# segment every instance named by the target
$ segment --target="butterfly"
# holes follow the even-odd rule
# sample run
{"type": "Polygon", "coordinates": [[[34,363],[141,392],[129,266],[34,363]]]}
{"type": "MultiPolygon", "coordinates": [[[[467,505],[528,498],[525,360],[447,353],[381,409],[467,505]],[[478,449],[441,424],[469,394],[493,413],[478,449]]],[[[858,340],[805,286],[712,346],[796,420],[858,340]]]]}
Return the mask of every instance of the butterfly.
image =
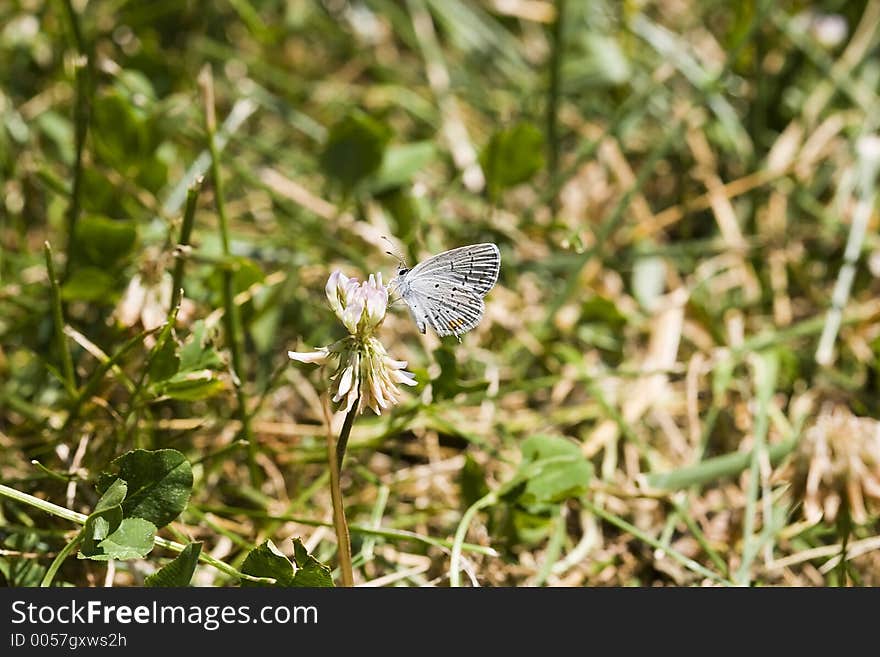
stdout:
{"type": "Polygon", "coordinates": [[[420,332],[424,334],[428,325],[440,336],[454,335],[461,342],[460,336],[478,325],[484,311],[483,297],[495,286],[500,268],[500,251],[494,243],[480,243],[449,250],[433,256],[411,268],[400,264],[394,282],[398,293],[408,306],[420,332]]]}

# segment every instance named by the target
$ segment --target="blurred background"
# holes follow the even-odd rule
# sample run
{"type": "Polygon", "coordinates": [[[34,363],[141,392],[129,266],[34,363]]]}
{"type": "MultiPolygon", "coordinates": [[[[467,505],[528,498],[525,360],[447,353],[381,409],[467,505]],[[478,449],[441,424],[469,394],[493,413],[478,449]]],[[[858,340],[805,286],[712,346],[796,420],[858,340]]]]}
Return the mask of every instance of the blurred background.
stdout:
{"type": "MultiPolygon", "coordinates": [[[[309,351],[346,335],[323,296],[328,274],[394,276],[397,265],[382,237],[387,234],[412,263],[446,249],[487,240],[500,246],[503,267],[482,321],[462,342],[419,334],[404,304],[392,307],[378,335],[392,357],[407,361],[419,384],[379,417],[368,411],[356,419],[342,478],[359,585],[448,585],[452,536],[463,531],[466,585],[880,585],[878,391],[880,252],[877,236],[876,181],[880,155],[880,2],[477,0],[112,0],[5,0],[0,15],[0,483],[84,513],[98,499],[93,484],[114,458],[133,448],[181,450],[195,467],[190,506],[162,535],[204,541],[203,552],[234,566],[266,538],[290,555],[295,535],[323,562],[336,563],[325,452],[327,370],[288,361],[286,350],[309,351]],[[177,281],[185,289],[172,336],[160,339],[177,281]],[[45,240],[59,285],[49,284],[45,240]],[[58,340],[57,307],[67,328],[58,340]]],[[[35,585],[69,536],[71,523],[0,498],[0,578],[9,586],[35,585]]],[[[106,563],[69,559],[55,582],[136,585],[173,553],[157,551],[147,559],[106,563]]],[[[193,583],[218,587],[235,583],[226,573],[200,566],[193,583]]]]}

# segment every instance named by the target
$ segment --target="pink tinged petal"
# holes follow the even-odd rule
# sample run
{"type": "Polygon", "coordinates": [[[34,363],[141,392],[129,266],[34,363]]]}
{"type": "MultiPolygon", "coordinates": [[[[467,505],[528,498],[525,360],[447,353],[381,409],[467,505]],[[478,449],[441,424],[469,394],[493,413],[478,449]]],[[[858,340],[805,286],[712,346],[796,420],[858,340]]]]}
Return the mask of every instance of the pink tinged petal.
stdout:
{"type": "Polygon", "coordinates": [[[349,279],[336,269],[329,277],[325,287],[325,292],[331,309],[339,316],[343,309],[339,296],[341,290],[343,290],[349,279]]]}
{"type": "Polygon", "coordinates": [[[383,288],[370,287],[365,289],[366,295],[366,303],[368,322],[373,327],[377,326],[384,319],[388,300],[387,291],[383,288]]]}
{"type": "Polygon", "coordinates": [[[347,306],[344,310],[342,314],[341,320],[350,333],[354,335],[357,331],[357,327],[363,313],[364,307],[362,303],[356,302],[347,306]]]}
{"type": "Polygon", "coordinates": [[[311,352],[302,352],[288,351],[287,354],[290,359],[305,363],[314,363],[322,365],[326,363],[329,357],[329,351],[325,349],[321,349],[311,352]]]}
{"type": "Polygon", "coordinates": [[[342,303],[344,307],[356,302],[360,296],[359,292],[360,288],[360,285],[357,279],[346,279],[345,284],[340,287],[340,291],[342,299],[342,303]]]}

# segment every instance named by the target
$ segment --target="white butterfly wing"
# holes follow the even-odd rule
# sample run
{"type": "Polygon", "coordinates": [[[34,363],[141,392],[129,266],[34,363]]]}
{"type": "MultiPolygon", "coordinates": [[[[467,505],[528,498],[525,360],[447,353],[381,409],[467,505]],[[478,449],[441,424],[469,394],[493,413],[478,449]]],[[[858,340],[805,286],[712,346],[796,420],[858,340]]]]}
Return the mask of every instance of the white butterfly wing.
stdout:
{"type": "Polygon", "coordinates": [[[433,256],[415,266],[406,276],[408,282],[430,277],[436,283],[447,281],[462,289],[484,297],[497,282],[500,266],[500,252],[494,243],[482,243],[457,248],[433,256]]]}
{"type": "Polygon", "coordinates": [[[479,323],[484,311],[484,303],[482,297],[471,292],[455,288],[450,284],[441,284],[437,288],[434,281],[418,279],[412,283],[405,298],[410,307],[420,331],[424,333],[424,325],[429,324],[440,337],[451,335],[459,336],[471,330],[479,323]]]}
{"type": "Polygon", "coordinates": [[[489,243],[483,243],[450,250],[427,259],[405,274],[400,286],[400,294],[409,307],[420,332],[425,333],[427,324],[441,337],[451,335],[459,336],[474,328],[479,323],[484,311],[484,303],[482,299],[495,284],[500,270],[500,254],[496,245],[489,243]]]}

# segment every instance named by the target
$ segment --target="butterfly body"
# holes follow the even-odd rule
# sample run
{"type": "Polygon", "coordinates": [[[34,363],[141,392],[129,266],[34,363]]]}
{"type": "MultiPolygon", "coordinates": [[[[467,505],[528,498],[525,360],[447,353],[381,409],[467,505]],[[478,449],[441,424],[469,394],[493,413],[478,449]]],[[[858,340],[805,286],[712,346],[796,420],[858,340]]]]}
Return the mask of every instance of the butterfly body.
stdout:
{"type": "Polygon", "coordinates": [[[407,304],[420,332],[424,334],[429,325],[440,337],[454,335],[458,338],[478,324],[484,312],[483,298],[496,283],[500,268],[500,253],[497,246],[491,243],[482,243],[457,248],[433,256],[410,269],[400,267],[395,283],[399,294],[407,304]]]}

